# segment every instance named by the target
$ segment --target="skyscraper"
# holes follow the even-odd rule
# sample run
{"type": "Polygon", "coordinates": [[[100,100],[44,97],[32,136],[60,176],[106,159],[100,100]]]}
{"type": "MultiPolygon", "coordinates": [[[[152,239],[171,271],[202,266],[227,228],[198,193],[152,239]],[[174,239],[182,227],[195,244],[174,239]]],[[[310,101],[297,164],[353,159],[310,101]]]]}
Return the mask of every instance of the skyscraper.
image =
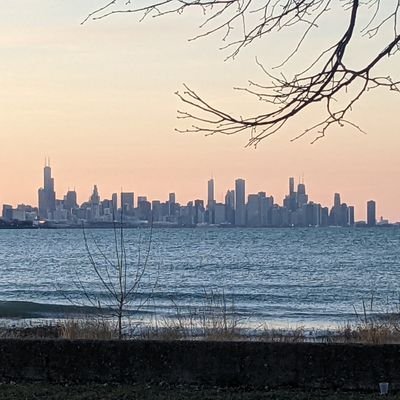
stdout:
{"type": "Polygon", "coordinates": [[[339,207],[341,204],[341,200],[340,195],[339,193],[335,193],[334,196],[334,207],[339,207]]]}
{"type": "Polygon", "coordinates": [[[215,201],[214,194],[214,180],[212,177],[209,181],[208,179],[208,198],[207,207],[210,208],[214,205],[215,201]]]}
{"type": "Polygon", "coordinates": [[[75,190],[71,191],[72,190],[68,190],[68,191],[64,197],[64,209],[69,210],[70,212],[70,210],[78,208],[77,199],[77,194],[75,190]]]}
{"type": "Polygon", "coordinates": [[[91,195],[89,199],[90,209],[89,220],[93,221],[97,220],[100,216],[100,197],[97,186],[98,185],[94,185],[92,194],[91,195]]]}
{"type": "Polygon", "coordinates": [[[234,190],[228,190],[225,196],[225,211],[226,213],[225,218],[226,222],[231,223],[229,224],[234,224],[235,220],[235,194],[234,190]]]}
{"type": "Polygon", "coordinates": [[[176,194],[174,192],[170,192],[172,193],[169,193],[169,200],[168,200],[170,204],[172,204],[176,203],[176,194]]]}
{"type": "Polygon", "coordinates": [[[40,218],[51,219],[52,215],[56,208],[56,198],[54,188],[54,179],[51,175],[51,169],[50,165],[49,160],[46,160],[44,170],[44,183],[43,187],[38,190],[39,215],[40,218]]]}
{"type": "Polygon", "coordinates": [[[90,201],[91,205],[99,205],[100,203],[100,197],[98,191],[97,185],[94,185],[93,191],[89,201],[90,201]]]}
{"type": "Polygon", "coordinates": [[[121,196],[120,194],[121,200],[121,209],[123,213],[128,213],[128,214],[132,212],[134,208],[134,192],[121,192],[121,196]]]}
{"type": "Polygon", "coordinates": [[[240,226],[245,226],[246,224],[246,219],[245,196],[245,180],[241,179],[237,179],[235,182],[235,225],[240,226]]]}
{"type": "Polygon", "coordinates": [[[349,224],[350,226],[354,226],[355,222],[355,215],[354,206],[350,206],[348,207],[349,217],[349,224]]]}
{"type": "Polygon", "coordinates": [[[208,181],[207,202],[207,211],[206,218],[208,223],[211,224],[217,223],[215,221],[215,208],[214,187],[214,179],[212,178],[208,181]]]}
{"type": "Polygon", "coordinates": [[[194,203],[194,224],[199,224],[204,223],[204,216],[205,212],[204,205],[204,201],[202,200],[197,199],[194,203]]]}
{"type": "Polygon", "coordinates": [[[176,201],[176,195],[174,192],[170,192],[172,193],[169,193],[168,207],[168,215],[171,216],[175,216],[177,208],[176,201]]]}
{"type": "Polygon", "coordinates": [[[370,226],[375,226],[376,224],[376,202],[372,200],[371,200],[367,202],[367,225],[370,226]]]}
{"type": "MultiPolygon", "coordinates": [[[[251,194],[248,196],[247,209],[247,226],[249,226],[256,227],[261,225],[260,212],[260,196],[257,194],[251,194]]],[[[265,193],[264,196],[265,198],[265,193]]]]}
{"type": "Polygon", "coordinates": [[[289,210],[293,212],[298,208],[297,203],[297,192],[294,191],[294,188],[295,182],[293,177],[289,177],[289,194],[284,198],[283,205],[289,210]]]}
{"type": "Polygon", "coordinates": [[[331,210],[330,216],[331,216],[330,220],[330,224],[334,226],[344,226],[343,221],[343,215],[341,201],[341,197],[339,193],[335,193],[334,196],[334,204],[331,210]]]}
{"type": "Polygon", "coordinates": [[[298,184],[297,193],[297,207],[300,208],[308,203],[308,196],[306,193],[305,183],[300,183],[298,184]]]}
{"type": "Polygon", "coordinates": [[[289,180],[289,194],[291,197],[294,193],[294,177],[290,177],[289,180]]]}
{"type": "Polygon", "coordinates": [[[113,219],[115,220],[117,218],[118,208],[118,195],[117,193],[113,193],[112,196],[112,209],[113,219]]]}

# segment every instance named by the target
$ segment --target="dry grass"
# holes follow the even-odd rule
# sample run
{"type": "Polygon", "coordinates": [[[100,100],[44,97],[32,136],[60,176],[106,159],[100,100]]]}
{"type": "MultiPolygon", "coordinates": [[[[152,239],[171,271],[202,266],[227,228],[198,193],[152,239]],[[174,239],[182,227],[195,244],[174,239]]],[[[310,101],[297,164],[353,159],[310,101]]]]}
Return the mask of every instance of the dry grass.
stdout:
{"type": "MultiPolygon", "coordinates": [[[[392,319],[375,321],[359,322],[342,326],[323,334],[316,332],[312,335],[302,327],[289,328],[285,329],[271,328],[265,325],[251,332],[247,331],[236,324],[225,324],[224,319],[218,322],[216,315],[214,314],[211,321],[205,317],[198,318],[193,315],[181,315],[179,319],[165,319],[151,325],[143,325],[136,329],[134,334],[124,336],[125,339],[154,340],[202,340],[223,341],[246,340],[282,343],[303,343],[316,342],[323,343],[400,344],[400,330],[396,321],[392,323],[392,319]]],[[[98,340],[109,340],[118,339],[115,323],[109,320],[91,318],[87,319],[75,319],[60,321],[51,326],[0,328],[0,338],[49,338],[56,339],[61,338],[73,340],[77,339],[98,340]]]]}
{"type": "Polygon", "coordinates": [[[356,323],[347,327],[347,335],[350,341],[354,342],[372,344],[377,344],[400,343],[400,317],[398,305],[389,309],[386,304],[386,309],[376,311],[374,303],[374,297],[372,296],[368,305],[362,300],[362,313],[358,314],[356,309],[355,314],[357,319],[356,323]]]}
{"type": "Polygon", "coordinates": [[[298,327],[291,329],[285,329],[269,328],[268,325],[263,325],[260,330],[261,333],[257,336],[258,340],[263,341],[269,342],[298,343],[302,343],[308,341],[306,337],[304,327],[298,327]]]}
{"type": "Polygon", "coordinates": [[[57,324],[45,324],[37,326],[24,325],[12,327],[6,326],[0,326],[0,339],[20,339],[43,338],[50,338],[55,339],[60,337],[60,326],[57,324]]]}
{"type": "Polygon", "coordinates": [[[330,337],[328,342],[339,343],[349,343],[372,344],[400,344],[400,333],[395,326],[388,322],[380,323],[369,322],[367,323],[357,323],[352,325],[350,324],[342,328],[337,328],[330,337]]]}
{"type": "Polygon", "coordinates": [[[242,340],[247,337],[237,327],[221,328],[214,326],[203,325],[201,321],[205,321],[202,319],[198,320],[192,317],[187,318],[187,320],[182,318],[176,319],[166,319],[160,322],[160,321],[154,326],[142,327],[138,336],[139,339],[148,340],[202,340],[223,341],[242,340]]]}
{"type": "Polygon", "coordinates": [[[115,324],[107,320],[103,319],[96,319],[92,318],[90,319],[73,319],[64,321],[61,325],[60,330],[60,336],[61,338],[73,340],[78,339],[103,340],[109,340],[118,338],[118,333],[115,324]]]}
{"type": "Polygon", "coordinates": [[[359,327],[356,332],[356,337],[360,343],[378,344],[400,343],[400,337],[399,332],[395,331],[390,327],[386,326],[370,326],[368,327],[359,327]]]}
{"type": "Polygon", "coordinates": [[[204,291],[204,300],[202,306],[195,309],[182,307],[174,302],[175,314],[172,318],[164,318],[155,322],[152,326],[141,328],[139,338],[143,339],[166,340],[179,340],[188,339],[222,341],[241,340],[246,339],[240,326],[241,321],[235,311],[234,304],[228,304],[224,292],[218,293],[212,291],[208,292],[204,291]]]}
{"type": "Polygon", "coordinates": [[[147,326],[141,328],[137,338],[141,340],[151,340],[170,341],[188,339],[187,332],[182,330],[181,327],[175,325],[165,326],[161,326],[158,324],[154,326],[147,326]]]}

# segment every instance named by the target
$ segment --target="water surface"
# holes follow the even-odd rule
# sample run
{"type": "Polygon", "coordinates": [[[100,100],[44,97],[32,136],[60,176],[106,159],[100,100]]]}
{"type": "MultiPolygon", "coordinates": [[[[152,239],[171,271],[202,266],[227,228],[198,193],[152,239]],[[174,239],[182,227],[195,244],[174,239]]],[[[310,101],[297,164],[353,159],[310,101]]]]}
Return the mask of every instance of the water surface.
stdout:
{"type": "MultiPolygon", "coordinates": [[[[151,234],[151,249],[146,263],[145,258],[149,242],[150,229],[128,229],[124,231],[126,254],[133,278],[139,266],[146,264],[136,300],[130,305],[133,312],[139,303],[147,300],[141,311],[155,314],[159,317],[206,306],[214,301],[209,298],[224,294],[228,307],[249,323],[264,323],[288,326],[321,326],[343,324],[354,316],[354,307],[360,310],[363,299],[368,301],[374,295],[374,309],[378,311],[395,307],[400,293],[400,228],[349,229],[341,228],[297,229],[244,229],[198,228],[194,229],[154,229],[151,234]]],[[[100,300],[105,303],[110,302],[104,287],[99,281],[90,261],[81,229],[66,230],[0,230],[0,301],[27,301],[48,304],[89,303],[87,297],[100,300]]],[[[86,232],[91,255],[105,277],[105,263],[116,261],[113,229],[94,229],[86,232]]]]}

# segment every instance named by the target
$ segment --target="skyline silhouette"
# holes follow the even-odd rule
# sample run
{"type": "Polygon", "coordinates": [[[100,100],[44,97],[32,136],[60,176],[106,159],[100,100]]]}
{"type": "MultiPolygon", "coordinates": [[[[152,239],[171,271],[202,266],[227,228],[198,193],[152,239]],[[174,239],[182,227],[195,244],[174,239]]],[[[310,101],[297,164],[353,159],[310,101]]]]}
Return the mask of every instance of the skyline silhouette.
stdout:
{"type": "MultiPolygon", "coordinates": [[[[149,198],[146,193],[136,192],[135,187],[123,188],[118,191],[114,191],[108,196],[102,196],[95,182],[90,197],[82,199],[77,191],[68,189],[66,193],[56,193],[56,182],[51,167],[50,158],[46,156],[43,171],[43,182],[38,191],[37,202],[30,204],[21,201],[16,208],[9,204],[3,204],[3,217],[9,220],[13,219],[13,208],[16,216],[24,212],[29,212],[29,219],[72,220],[76,223],[79,219],[101,220],[100,215],[111,218],[120,209],[124,208],[125,198],[129,200],[129,209],[136,220],[144,219],[151,220],[148,214],[145,219],[136,217],[142,212],[143,202],[147,203],[145,209],[147,213],[164,204],[168,212],[164,211],[166,217],[171,217],[170,210],[171,204],[177,205],[177,212],[174,216],[178,217],[180,212],[186,213],[186,207],[190,211],[193,206],[201,208],[201,212],[207,214],[194,224],[206,222],[214,225],[217,218],[219,223],[228,223],[241,226],[273,226],[271,213],[273,209],[285,214],[279,218],[286,222],[276,222],[275,225],[325,226],[330,225],[352,226],[357,221],[361,221],[360,212],[336,191],[330,203],[322,204],[315,201],[308,193],[304,176],[298,178],[297,183],[294,177],[289,177],[288,181],[287,192],[282,200],[274,196],[273,192],[269,191],[264,187],[260,187],[253,193],[246,188],[246,180],[242,178],[236,178],[230,187],[226,188],[223,199],[219,199],[216,195],[217,182],[213,175],[208,181],[202,196],[192,198],[187,202],[179,200],[179,191],[169,191],[167,196],[159,198],[149,198]],[[89,217],[84,213],[72,217],[71,210],[91,208],[94,204],[97,210],[95,219],[89,211],[89,217]],[[311,213],[309,217],[310,223],[303,222],[306,213],[311,213]],[[269,217],[262,223],[261,213],[266,219],[269,212],[269,217]],[[297,211],[305,215],[296,216],[297,211]],[[249,223],[252,217],[255,222],[249,223]],[[306,204],[310,209],[306,211],[306,204]],[[313,218],[311,214],[318,215],[313,218]]],[[[369,199],[364,200],[368,211],[373,203],[373,217],[367,212],[368,225],[372,225],[371,221],[384,223],[389,220],[384,218],[376,207],[376,201],[369,199]]],[[[389,222],[399,222],[395,220],[389,222]]]]}

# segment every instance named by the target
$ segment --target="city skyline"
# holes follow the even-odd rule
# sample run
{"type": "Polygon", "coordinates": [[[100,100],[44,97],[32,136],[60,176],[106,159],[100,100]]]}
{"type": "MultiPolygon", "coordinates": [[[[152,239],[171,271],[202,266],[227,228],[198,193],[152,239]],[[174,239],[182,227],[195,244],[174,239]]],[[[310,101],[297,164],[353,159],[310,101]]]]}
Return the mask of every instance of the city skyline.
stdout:
{"type": "MultiPolygon", "coordinates": [[[[194,198],[187,202],[179,202],[176,192],[169,192],[168,199],[153,199],[135,191],[126,191],[114,192],[109,196],[101,197],[98,186],[94,184],[90,197],[85,200],[79,199],[77,191],[68,189],[64,196],[57,196],[55,188],[55,180],[52,174],[50,160],[46,157],[43,170],[43,185],[38,189],[37,204],[20,203],[17,207],[7,204],[3,204],[3,217],[7,220],[18,219],[25,220],[25,211],[28,220],[37,219],[55,221],[71,220],[76,222],[80,219],[92,221],[109,221],[112,215],[117,215],[120,208],[123,213],[126,205],[127,215],[138,221],[142,219],[153,220],[154,214],[155,210],[165,204],[166,221],[171,222],[171,217],[181,218],[180,211],[187,218],[187,206],[191,216],[191,207],[195,206],[197,212],[207,213],[200,217],[196,216],[196,222],[189,218],[193,222],[183,224],[195,224],[206,222],[210,224],[230,223],[237,226],[288,226],[292,225],[307,226],[329,225],[352,226],[357,221],[362,221],[355,213],[355,207],[341,200],[341,196],[339,192],[334,193],[331,211],[329,213],[329,204],[324,205],[314,201],[307,192],[304,177],[299,179],[297,185],[294,177],[288,177],[287,193],[282,201],[278,199],[270,192],[260,191],[253,193],[246,191],[246,181],[241,178],[235,179],[233,187],[227,189],[223,201],[219,201],[215,195],[215,181],[214,176],[208,180],[205,196],[194,198]],[[82,208],[89,210],[74,217],[71,212],[82,208]],[[309,218],[310,222],[304,223],[305,213],[310,213],[309,218]],[[271,221],[273,208],[275,212],[275,224],[271,221]],[[283,214],[279,216],[281,223],[276,220],[278,211],[283,214]],[[147,218],[138,218],[138,215],[145,215],[147,218]],[[296,216],[300,211],[304,215],[296,216]],[[153,216],[149,217],[149,211],[153,216]]],[[[368,226],[373,226],[378,222],[376,200],[367,200],[367,216],[365,220],[368,226]]],[[[381,216],[379,220],[383,223],[388,220],[381,216]]]]}

